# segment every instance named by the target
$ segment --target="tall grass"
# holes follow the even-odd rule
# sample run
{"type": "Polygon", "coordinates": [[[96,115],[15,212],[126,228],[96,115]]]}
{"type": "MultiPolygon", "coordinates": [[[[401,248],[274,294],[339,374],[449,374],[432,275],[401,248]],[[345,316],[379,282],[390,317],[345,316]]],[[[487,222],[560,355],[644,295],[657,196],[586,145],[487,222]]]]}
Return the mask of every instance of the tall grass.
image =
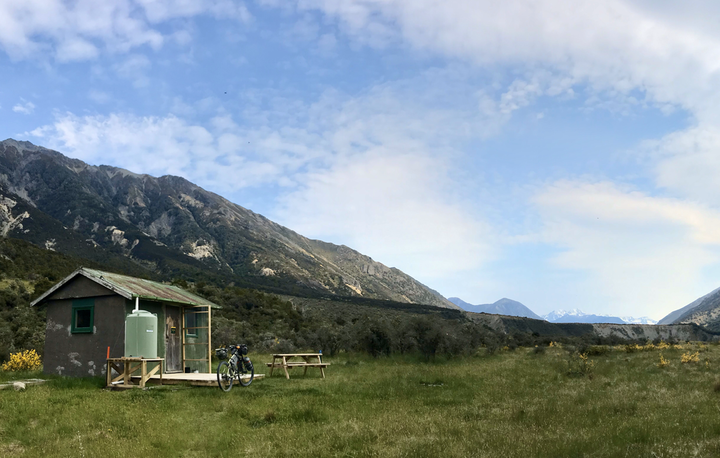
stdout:
{"type": "MultiPolygon", "coordinates": [[[[567,369],[575,356],[554,346],[541,353],[528,348],[458,359],[426,362],[410,356],[373,359],[365,356],[343,354],[333,359],[324,381],[312,368],[305,378],[297,369],[288,380],[278,375],[225,393],[216,388],[169,386],[115,393],[97,388],[103,381],[53,378],[47,385],[29,387],[26,392],[0,391],[0,456],[226,456],[320,456],[460,457],[671,456],[720,456],[720,394],[717,390],[720,346],[685,345],[681,348],[662,348],[667,365],[658,368],[659,351],[627,352],[619,348],[590,358],[594,364],[586,373],[573,374],[567,369]],[[701,351],[699,363],[680,363],[683,353],[701,351]]],[[[251,355],[258,369],[271,359],[266,355],[251,355]]]]}

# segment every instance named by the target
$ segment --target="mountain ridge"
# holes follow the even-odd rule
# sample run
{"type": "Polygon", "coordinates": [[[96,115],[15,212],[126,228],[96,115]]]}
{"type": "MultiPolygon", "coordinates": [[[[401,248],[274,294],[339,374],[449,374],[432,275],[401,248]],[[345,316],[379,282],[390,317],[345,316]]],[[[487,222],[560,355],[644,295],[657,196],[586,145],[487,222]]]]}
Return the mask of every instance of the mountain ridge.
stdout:
{"type": "Polygon", "coordinates": [[[536,314],[530,309],[522,303],[507,298],[503,298],[492,304],[473,305],[457,297],[450,297],[449,300],[460,307],[465,311],[477,313],[485,313],[530,318],[547,321],[551,323],[576,323],[597,324],[601,323],[618,324],[632,324],[653,325],[657,322],[647,317],[618,317],[607,315],[586,314],[577,308],[569,311],[559,309],[542,316],[536,314]]]}
{"type": "Polygon", "coordinates": [[[663,324],[686,324],[691,323],[703,326],[714,331],[720,331],[720,288],[718,288],[699,298],[687,305],[670,313],[659,322],[663,324]]]}
{"type": "Polygon", "coordinates": [[[473,305],[468,303],[457,297],[452,297],[447,299],[464,310],[476,313],[485,313],[538,319],[542,319],[526,306],[519,302],[506,298],[501,299],[492,304],[487,304],[473,305]]]}
{"type": "Polygon", "coordinates": [[[8,139],[0,143],[0,198],[5,203],[1,218],[5,234],[59,249],[69,249],[71,239],[76,251],[91,252],[96,249],[124,256],[151,270],[160,268],[167,257],[173,259],[177,266],[187,265],[211,270],[226,276],[280,288],[291,292],[296,288],[321,294],[389,300],[458,309],[438,293],[397,269],[388,267],[349,247],[307,238],[256,213],[202,188],[181,177],[167,175],[156,177],[106,165],[91,165],[29,142],[8,139]],[[86,243],[85,247],[78,246],[78,239],[86,243]]]}

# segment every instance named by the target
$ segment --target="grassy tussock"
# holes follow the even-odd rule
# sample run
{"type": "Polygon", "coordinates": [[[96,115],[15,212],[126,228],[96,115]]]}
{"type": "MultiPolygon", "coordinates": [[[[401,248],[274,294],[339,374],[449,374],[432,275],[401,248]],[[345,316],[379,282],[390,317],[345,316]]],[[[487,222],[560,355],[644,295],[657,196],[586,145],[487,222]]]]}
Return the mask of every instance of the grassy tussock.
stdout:
{"type": "MultiPolygon", "coordinates": [[[[438,360],[429,363],[410,357],[372,358],[343,354],[333,359],[324,381],[312,369],[306,378],[297,370],[289,381],[278,376],[224,393],[215,388],[167,387],[119,392],[101,391],[99,379],[79,380],[56,378],[46,385],[30,387],[26,392],[0,391],[0,456],[97,456],[118,457],[148,455],[157,457],[224,456],[288,457],[293,456],[487,457],[630,456],[716,456],[720,455],[719,386],[720,347],[711,345],[703,350],[704,362],[681,363],[683,353],[701,351],[699,345],[683,344],[683,348],[662,348],[666,366],[658,367],[659,350],[626,352],[620,346],[586,358],[594,364],[585,374],[569,374],[568,361],[580,354],[554,345],[541,352],[526,348],[452,360],[438,360]]],[[[252,355],[257,368],[270,359],[267,355],[252,355]]],[[[34,374],[0,374],[5,379],[34,374]]]]}

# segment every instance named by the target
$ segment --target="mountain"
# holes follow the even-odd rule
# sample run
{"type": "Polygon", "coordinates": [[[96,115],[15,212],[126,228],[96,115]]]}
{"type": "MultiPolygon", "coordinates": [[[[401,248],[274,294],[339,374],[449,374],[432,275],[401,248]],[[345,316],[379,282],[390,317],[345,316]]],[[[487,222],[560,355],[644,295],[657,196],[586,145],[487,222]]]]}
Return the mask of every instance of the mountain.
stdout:
{"type": "Polygon", "coordinates": [[[603,315],[587,314],[578,309],[567,311],[561,309],[549,313],[543,316],[543,319],[555,323],[601,323],[624,324],[634,324],[653,325],[658,323],[648,317],[635,318],[631,316],[619,317],[607,315],[603,315]]]}
{"type": "Polygon", "coordinates": [[[658,322],[660,324],[667,324],[694,323],[703,326],[712,331],[720,331],[720,288],[719,288],[701,297],[682,308],[671,313],[658,322]]]}
{"type": "Polygon", "coordinates": [[[625,323],[630,324],[634,324],[653,325],[660,324],[656,321],[646,316],[638,318],[630,316],[623,316],[625,317],[620,317],[625,323]]]}
{"type": "Polygon", "coordinates": [[[687,305],[677,310],[672,312],[660,320],[657,324],[671,324],[677,321],[681,317],[702,304],[706,299],[710,299],[716,295],[720,294],[720,287],[707,294],[699,298],[687,305]]]}
{"type": "Polygon", "coordinates": [[[45,248],[88,259],[112,259],[116,262],[131,262],[146,269],[165,273],[220,276],[236,284],[297,295],[313,295],[335,297],[356,297],[422,304],[459,309],[438,293],[397,269],[388,267],[350,248],[307,238],[262,216],[231,202],[180,177],[172,176],[153,177],[110,166],[93,166],[31,143],[8,139],[0,143],[0,235],[23,239],[45,248]]]}
{"type": "Polygon", "coordinates": [[[492,304],[473,305],[468,303],[457,297],[448,298],[448,300],[464,310],[477,313],[485,313],[503,315],[522,317],[537,319],[541,319],[541,318],[520,302],[505,298],[499,300],[492,304]]]}
{"type": "Polygon", "coordinates": [[[543,316],[542,318],[550,322],[557,323],[602,323],[625,324],[626,321],[618,317],[604,315],[586,314],[578,309],[574,309],[570,311],[561,310],[552,311],[548,314],[543,316]]]}

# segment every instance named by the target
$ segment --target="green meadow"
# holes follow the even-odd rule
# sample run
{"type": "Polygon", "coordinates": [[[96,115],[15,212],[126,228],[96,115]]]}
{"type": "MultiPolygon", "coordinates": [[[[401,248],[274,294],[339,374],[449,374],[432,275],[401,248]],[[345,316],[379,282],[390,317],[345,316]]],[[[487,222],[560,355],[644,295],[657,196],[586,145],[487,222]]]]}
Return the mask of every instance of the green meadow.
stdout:
{"type": "MultiPolygon", "coordinates": [[[[324,380],[311,368],[305,377],[297,369],[289,381],[280,375],[254,381],[249,388],[236,386],[228,393],[208,387],[169,386],[121,391],[102,390],[103,380],[53,378],[44,385],[28,387],[23,393],[8,389],[0,391],[0,456],[213,457],[267,456],[360,457],[653,457],[720,456],[720,346],[682,343],[681,348],[589,347],[587,361],[563,347],[521,348],[470,357],[426,361],[414,356],[397,356],[374,359],[365,355],[343,354],[327,360],[332,363],[324,380]],[[696,357],[683,364],[683,355],[696,357]],[[660,353],[667,364],[660,368],[660,353]]],[[[36,377],[41,374],[0,372],[0,381],[36,377]]],[[[258,372],[267,373],[263,363],[270,360],[269,355],[251,355],[258,372]]]]}

